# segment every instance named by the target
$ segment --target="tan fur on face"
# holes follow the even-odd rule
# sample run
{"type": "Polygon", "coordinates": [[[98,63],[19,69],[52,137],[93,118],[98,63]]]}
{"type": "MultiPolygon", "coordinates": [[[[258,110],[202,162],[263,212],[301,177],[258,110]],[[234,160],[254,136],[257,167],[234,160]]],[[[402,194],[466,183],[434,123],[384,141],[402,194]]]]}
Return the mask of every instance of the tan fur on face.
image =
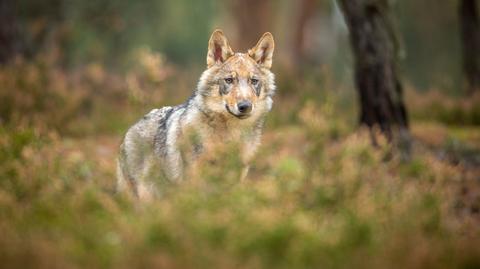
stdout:
{"type": "Polygon", "coordinates": [[[206,84],[210,85],[210,89],[208,89],[208,97],[205,101],[209,104],[208,107],[223,115],[227,118],[236,118],[229,113],[225,106],[226,104],[232,110],[236,109],[237,104],[244,100],[251,102],[253,107],[250,117],[256,118],[269,110],[269,105],[266,101],[266,98],[271,95],[271,89],[273,85],[270,85],[270,71],[261,67],[251,57],[246,54],[240,53],[236,53],[220,65],[216,65],[211,68],[208,77],[204,78],[206,84]],[[233,78],[234,82],[230,87],[228,93],[222,95],[221,89],[224,79],[229,77],[233,78]],[[255,87],[251,82],[252,78],[259,79],[260,88],[258,97],[255,87]]]}
{"type": "Polygon", "coordinates": [[[198,86],[202,105],[201,108],[207,118],[217,118],[217,123],[226,121],[239,122],[243,125],[251,123],[258,119],[272,108],[272,99],[275,89],[273,73],[270,71],[274,46],[273,36],[269,33],[265,33],[260,39],[255,46],[246,53],[234,53],[229,44],[227,39],[221,30],[215,30],[210,38],[208,47],[207,60],[208,69],[203,73],[198,86]],[[250,113],[245,114],[239,113],[238,106],[240,101],[249,101],[252,105],[252,109],[250,113]],[[226,85],[225,78],[234,78],[234,83],[226,85]],[[259,81],[258,86],[254,85],[251,80],[253,77],[259,81]]]}
{"type": "Polygon", "coordinates": [[[224,70],[231,75],[234,79],[234,83],[231,87],[231,91],[227,94],[222,97],[229,107],[233,108],[240,102],[245,100],[251,102],[253,106],[253,111],[255,110],[255,106],[257,102],[258,97],[255,91],[255,87],[251,84],[250,80],[254,77],[260,80],[261,74],[261,70],[256,66],[254,61],[249,57],[243,54],[238,54],[228,59],[224,66],[224,70]]]}

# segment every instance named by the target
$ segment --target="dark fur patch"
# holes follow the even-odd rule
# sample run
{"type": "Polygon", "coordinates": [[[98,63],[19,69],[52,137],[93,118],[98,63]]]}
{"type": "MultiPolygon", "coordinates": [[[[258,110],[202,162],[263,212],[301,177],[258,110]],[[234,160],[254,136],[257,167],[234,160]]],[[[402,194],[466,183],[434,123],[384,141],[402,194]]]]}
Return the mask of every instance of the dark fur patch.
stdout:
{"type": "Polygon", "coordinates": [[[167,126],[168,120],[173,112],[177,110],[178,110],[178,105],[177,107],[173,107],[169,109],[166,113],[164,117],[161,118],[158,122],[158,126],[156,134],[154,138],[154,144],[159,145],[161,146],[155,146],[155,149],[159,149],[160,152],[156,152],[162,156],[166,156],[167,155],[166,148],[168,148],[163,145],[166,145],[167,133],[168,129],[167,126]]]}
{"type": "Polygon", "coordinates": [[[255,92],[255,94],[258,96],[256,97],[260,96],[261,91],[262,87],[262,82],[260,81],[254,86],[255,92]]]}
{"type": "Polygon", "coordinates": [[[219,93],[222,95],[228,94],[230,90],[229,91],[229,86],[225,83],[219,83],[219,93]]]}
{"type": "Polygon", "coordinates": [[[264,63],[266,59],[267,54],[266,53],[266,52],[268,48],[267,46],[263,47],[262,48],[262,56],[260,60],[259,59],[259,63],[264,63]]]}
{"type": "Polygon", "coordinates": [[[219,61],[221,62],[225,61],[224,60],[222,56],[222,49],[220,45],[219,44],[215,44],[214,57],[215,62],[219,61]]]}

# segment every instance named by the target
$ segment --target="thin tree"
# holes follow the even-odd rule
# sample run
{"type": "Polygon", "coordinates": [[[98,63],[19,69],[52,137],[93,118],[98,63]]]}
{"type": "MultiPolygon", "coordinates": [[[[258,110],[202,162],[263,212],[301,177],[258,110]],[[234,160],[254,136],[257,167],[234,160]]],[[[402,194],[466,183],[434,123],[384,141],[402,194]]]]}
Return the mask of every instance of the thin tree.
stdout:
{"type": "Polygon", "coordinates": [[[15,14],[15,0],[0,0],[0,64],[4,64],[10,60],[20,52],[21,48],[21,44],[19,34],[18,27],[15,14]]]}
{"type": "Polygon", "coordinates": [[[301,66],[304,61],[306,57],[305,52],[305,33],[307,24],[314,14],[316,7],[319,3],[315,0],[301,0],[296,3],[298,3],[299,9],[294,27],[294,32],[292,41],[293,43],[292,50],[293,62],[297,68],[301,66]]]}
{"type": "Polygon", "coordinates": [[[371,131],[373,144],[377,143],[373,130],[377,125],[390,142],[397,137],[401,145],[409,145],[408,118],[402,95],[403,88],[397,71],[398,44],[391,17],[389,0],[339,0],[349,31],[349,37],[355,63],[355,84],[359,95],[360,107],[360,124],[368,126],[371,131]]]}
{"type": "Polygon", "coordinates": [[[480,26],[479,5],[477,0],[460,0],[459,7],[459,16],[461,32],[462,49],[463,59],[463,71],[465,79],[467,83],[467,91],[470,95],[480,90],[480,26]]]}
{"type": "Polygon", "coordinates": [[[237,39],[235,43],[236,50],[243,51],[247,50],[251,45],[255,43],[264,32],[271,31],[270,27],[271,21],[271,4],[270,0],[232,0],[229,5],[230,11],[233,16],[237,30],[237,39]]]}

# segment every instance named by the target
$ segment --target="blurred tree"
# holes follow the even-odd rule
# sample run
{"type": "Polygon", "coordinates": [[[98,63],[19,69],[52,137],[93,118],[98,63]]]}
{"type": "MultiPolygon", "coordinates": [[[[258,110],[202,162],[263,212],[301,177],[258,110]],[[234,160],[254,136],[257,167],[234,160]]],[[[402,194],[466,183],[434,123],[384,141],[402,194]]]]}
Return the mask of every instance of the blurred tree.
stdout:
{"type": "MultiPolygon", "coordinates": [[[[398,44],[395,32],[391,22],[390,5],[388,0],[339,0],[340,6],[343,11],[350,35],[350,41],[355,61],[355,81],[360,100],[360,124],[364,124],[372,130],[373,126],[378,126],[389,141],[397,137],[403,146],[409,140],[407,112],[402,97],[402,85],[397,72],[398,44]]],[[[372,142],[376,144],[375,136],[372,131],[372,142]]]]}
{"type": "Polygon", "coordinates": [[[51,53],[58,49],[58,62],[67,67],[73,67],[92,62],[99,62],[107,65],[112,69],[120,70],[128,68],[137,61],[136,54],[141,49],[151,49],[154,53],[161,52],[170,61],[177,64],[204,63],[205,45],[211,30],[211,23],[215,18],[217,0],[196,1],[192,0],[148,0],[141,1],[119,0],[102,0],[92,1],[70,0],[0,0],[0,62],[20,52],[25,57],[32,57],[39,53],[51,53]]]}
{"type": "Polygon", "coordinates": [[[447,93],[458,94],[458,87],[462,81],[462,74],[461,45],[460,38],[452,38],[460,35],[460,31],[458,15],[458,3],[462,0],[446,0],[442,1],[434,0],[396,0],[392,10],[395,14],[395,20],[401,33],[403,49],[406,53],[401,63],[404,78],[417,90],[426,91],[434,89],[447,93]]]}
{"type": "Polygon", "coordinates": [[[269,31],[271,22],[271,4],[270,0],[230,0],[230,9],[235,21],[237,32],[237,39],[235,43],[238,47],[233,50],[245,51],[254,46],[263,33],[269,31]]]}
{"type": "Polygon", "coordinates": [[[22,43],[20,39],[18,28],[17,19],[15,15],[15,0],[0,0],[0,64],[6,63],[16,55],[21,52],[22,43]]]}
{"type": "Polygon", "coordinates": [[[317,4],[317,0],[302,0],[298,1],[300,6],[294,31],[293,46],[292,45],[293,50],[292,53],[294,65],[297,67],[301,67],[301,66],[304,61],[306,56],[305,53],[305,29],[308,22],[312,17],[315,11],[317,4]]]}
{"type": "Polygon", "coordinates": [[[472,94],[476,91],[480,91],[480,20],[477,0],[460,0],[459,7],[459,15],[461,32],[463,59],[463,70],[467,85],[467,93],[472,94]]]}

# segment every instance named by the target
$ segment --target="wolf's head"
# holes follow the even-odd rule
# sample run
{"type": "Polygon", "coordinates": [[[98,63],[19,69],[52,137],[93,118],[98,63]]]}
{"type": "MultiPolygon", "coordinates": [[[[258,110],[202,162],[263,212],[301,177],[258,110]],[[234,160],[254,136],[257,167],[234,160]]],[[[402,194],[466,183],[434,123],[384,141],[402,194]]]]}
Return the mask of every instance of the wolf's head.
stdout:
{"type": "Polygon", "coordinates": [[[211,35],[208,46],[207,64],[208,68],[203,74],[199,83],[199,92],[203,99],[203,103],[204,109],[210,112],[223,114],[224,116],[238,119],[257,118],[270,110],[272,105],[272,97],[275,91],[274,76],[270,70],[272,63],[272,59],[274,48],[274,42],[272,34],[268,32],[263,35],[255,46],[246,53],[234,53],[229,45],[225,36],[221,30],[215,30],[211,35]]]}

